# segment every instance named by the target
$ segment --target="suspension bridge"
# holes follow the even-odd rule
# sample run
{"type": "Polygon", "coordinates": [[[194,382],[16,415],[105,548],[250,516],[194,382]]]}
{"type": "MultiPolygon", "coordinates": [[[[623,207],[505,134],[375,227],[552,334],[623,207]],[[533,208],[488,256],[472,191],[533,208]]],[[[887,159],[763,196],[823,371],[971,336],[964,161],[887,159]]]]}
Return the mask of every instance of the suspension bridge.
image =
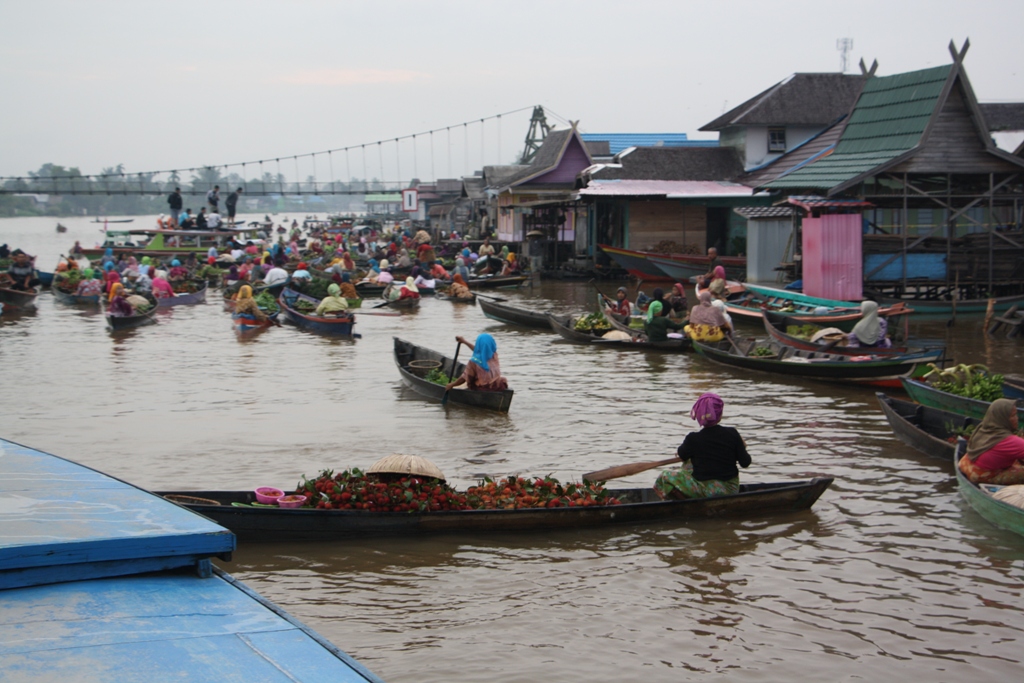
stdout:
{"type": "Polygon", "coordinates": [[[218,184],[223,189],[241,187],[247,196],[304,195],[359,195],[399,191],[417,182],[435,182],[440,178],[457,178],[470,175],[487,165],[529,164],[547,132],[553,128],[546,119],[547,114],[566,124],[570,123],[540,104],[517,109],[431,130],[320,151],[240,162],[143,172],[129,172],[121,166],[91,175],[67,172],[63,168],[20,176],[0,177],[0,194],[109,195],[161,195],[179,186],[184,194],[204,194],[218,184]],[[518,134],[502,128],[512,124],[519,130],[527,129],[525,140],[517,144],[518,134]],[[521,151],[512,151],[521,145],[521,151]]]}

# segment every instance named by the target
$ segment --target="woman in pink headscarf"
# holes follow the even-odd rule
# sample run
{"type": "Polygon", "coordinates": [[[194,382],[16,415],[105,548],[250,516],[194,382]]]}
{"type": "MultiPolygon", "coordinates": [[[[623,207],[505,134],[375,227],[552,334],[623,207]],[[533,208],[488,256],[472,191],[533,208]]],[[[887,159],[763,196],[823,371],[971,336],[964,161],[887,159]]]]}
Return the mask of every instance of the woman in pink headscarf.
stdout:
{"type": "Polygon", "coordinates": [[[719,425],[725,404],[719,395],[709,392],[701,395],[691,409],[690,417],[698,422],[702,429],[698,432],[690,432],[676,451],[683,464],[690,460],[692,467],[663,472],[658,478],[654,487],[659,496],[672,499],[701,498],[736,494],[739,490],[739,475],[737,464],[746,469],[751,463],[751,458],[740,435],[735,428],[719,425]]]}
{"type": "Polygon", "coordinates": [[[726,289],[727,285],[726,274],[724,267],[720,266],[716,266],[713,270],[713,277],[711,282],[708,287],[708,291],[716,298],[723,299],[727,298],[728,293],[726,289]]]}
{"type": "Polygon", "coordinates": [[[172,285],[164,278],[158,276],[153,278],[152,283],[152,293],[155,298],[173,298],[175,295],[172,285]]]}

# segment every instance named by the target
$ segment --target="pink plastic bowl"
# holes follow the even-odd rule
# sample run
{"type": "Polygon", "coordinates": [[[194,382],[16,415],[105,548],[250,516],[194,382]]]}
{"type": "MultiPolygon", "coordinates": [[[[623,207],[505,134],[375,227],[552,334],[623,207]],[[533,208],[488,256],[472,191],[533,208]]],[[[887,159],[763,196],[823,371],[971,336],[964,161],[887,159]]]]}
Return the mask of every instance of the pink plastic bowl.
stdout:
{"type": "Polygon", "coordinates": [[[273,504],[277,502],[279,498],[285,495],[282,490],[272,487],[259,487],[254,492],[258,503],[273,504]]]}
{"type": "Polygon", "coordinates": [[[307,500],[307,496],[296,494],[294,495],[289,495],[281,497],[277,501],[280,508],[297,508],[302,506],[307,500]]]}

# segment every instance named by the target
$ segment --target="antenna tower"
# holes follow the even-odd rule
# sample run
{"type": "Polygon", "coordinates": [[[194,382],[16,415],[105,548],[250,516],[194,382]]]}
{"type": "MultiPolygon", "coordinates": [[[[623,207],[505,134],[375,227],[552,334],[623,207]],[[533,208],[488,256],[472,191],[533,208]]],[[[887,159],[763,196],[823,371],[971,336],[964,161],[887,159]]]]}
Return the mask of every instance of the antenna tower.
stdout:
{"type": "Polygon", "coordinates": [[[840,73],[846,73],[848,66],[849,58],[849,54],[852,50],[853,46],[853,38],[837,38],[836,49],[841,52],[841,66],[840,73]]]}
{"type": "Polygon", "coordinates": [[[534,107],[528,132],[526,136],[524,149],[518,161],[518,164],[527,165],[533,161],[543,141],[547,134],[553,127],[547,123],[545,113],[542,106],[538,105],[534,107]]]}

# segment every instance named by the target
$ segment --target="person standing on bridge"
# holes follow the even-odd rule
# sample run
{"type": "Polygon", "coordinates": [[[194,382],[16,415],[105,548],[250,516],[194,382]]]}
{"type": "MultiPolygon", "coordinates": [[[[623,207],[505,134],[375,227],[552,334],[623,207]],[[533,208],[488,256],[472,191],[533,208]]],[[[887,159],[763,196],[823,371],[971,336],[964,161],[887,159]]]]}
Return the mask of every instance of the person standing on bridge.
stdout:
{"type": "Polygon", "coordinates": [[[218,213],[219,197],[219,185],[215,185],[213,190],[209,191],[206,196],[209,208],[211,213],[218,213]]]}
{"type": "Polygon", "coordinates": [[[229,194],[228,198],[226,200],[226,207],[228,219],[228,226],[234,226],[235,222],[236,209],[239,197],[244,191],[242,187],[238,187],[236,191],[229,194]]]}
{"type": "Polygon", "coordinates": [[[177,227],[179,224],[179,216],[182,212],[183,202],[180,187],[176,187],[174,191],[168,196],[167,201],[170,212],[172,227],[177,227]]]}

